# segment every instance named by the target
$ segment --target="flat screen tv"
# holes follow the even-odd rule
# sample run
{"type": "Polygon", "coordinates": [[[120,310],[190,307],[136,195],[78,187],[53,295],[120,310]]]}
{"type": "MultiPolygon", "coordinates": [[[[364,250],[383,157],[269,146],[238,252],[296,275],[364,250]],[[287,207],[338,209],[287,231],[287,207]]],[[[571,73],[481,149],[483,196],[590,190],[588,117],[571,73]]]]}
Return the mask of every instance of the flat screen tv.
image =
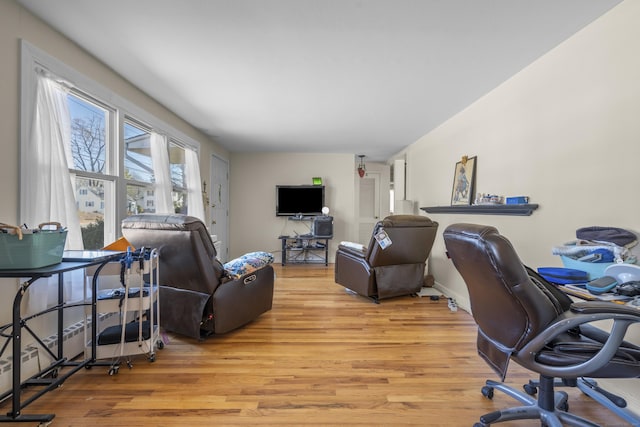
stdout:
{"type": "Polygon", "coordinates": [[[304,216],[314,216],[321,215],[325,199],[325,187],[321,185],[276,185],[276,216],[294,216],[301,214],[304,216]]]}

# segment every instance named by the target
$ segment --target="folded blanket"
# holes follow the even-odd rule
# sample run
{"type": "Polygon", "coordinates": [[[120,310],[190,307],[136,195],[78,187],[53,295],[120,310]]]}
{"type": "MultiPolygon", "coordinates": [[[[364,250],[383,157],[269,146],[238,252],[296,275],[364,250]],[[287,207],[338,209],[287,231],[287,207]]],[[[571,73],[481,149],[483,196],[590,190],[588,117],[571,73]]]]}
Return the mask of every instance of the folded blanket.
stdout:
{"type": "Polygon", "coordinates": [[[576,230],[576,239],[585,240],[601,243],[612,243],[622,247],[631,248],[637,244],[637,239],[635,233],[621,228],[611,227],[592,226],[590,227],[583,227],[576,230]]]}
{"type": "Polygon", "coordinates": [[[224,264],[224,269],[228,276],[235,279],[264,267],[274,262],[273,254],[266,252],[258,251],[248,253],[240,257],[230,261],[224,264]]]}

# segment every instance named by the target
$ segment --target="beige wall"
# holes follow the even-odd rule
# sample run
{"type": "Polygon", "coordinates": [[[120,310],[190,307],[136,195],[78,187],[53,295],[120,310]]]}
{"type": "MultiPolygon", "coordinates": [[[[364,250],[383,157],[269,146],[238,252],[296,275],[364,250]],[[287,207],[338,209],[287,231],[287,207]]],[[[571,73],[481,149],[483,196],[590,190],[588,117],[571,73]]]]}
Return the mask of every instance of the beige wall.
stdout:
{"type": "Polygon", "coordinates": [[[232,153],[230,171],[230,234],[231,238],[229,247],[230,259],[251,251],[264,250],[273,252],[277,259],[281,260],[279,235],[289,235],[296,231],[301,235],[309,231],[304,225],[299,223],[288,223],[285,217],[275,217],[275,186],[311,184],[312,177],[322,177],[325,188],[325,202],[334,218],[334,237],[329,246],[330,262],[333,262],[337,242],[344,240],[351,240],[353,230],[349,225],[355,222],[354,212],[355,206],[354,197],[355,163],[353,154],[262,153],[232,153]]]}
{"type": "Polygon", "coordinates": [[[0,192],[4,201],[0,205],[0,222],[7,222],[18,223],[17,212],[18,208],[19,146],[19,106],[20,83],[19,73],[20,65],[19,57],[20,17],[21,8],[13,2],[2,1],[0,5],[0,54],[3,59],[0,63],[0,127],[2,154],[0,158],[0,170],[2,170],[2,179],[0,179],[0,192]]]}
{"type": "MultiPolygon", "coordinates": [[[[408,199],[419,200],[419,206],[449,205],[454,165],[464,155],[477,156],[477,191],[484,193],[531,196],[531,202],[541,204],[531,217],[487,216],[427,214],[440,223],[441,231],[453,222],[471,222],[494,225],[511,240],[525,263],[533,267],[561,265],[559,258],[551,254],[552,247],[575,238],[575,231],[578,227],[597,225],[640,230],[640,200],[638,196],[638,162],[640,156],[640,27],[640,2],[627,0],[490,93],[409,147],[405,152],[408,163],[408,199]]],[[[430,268],[436,279],[465,307],[467,298],[463,282],[446,256],[441,236],[434,247],[430,268]]]]}

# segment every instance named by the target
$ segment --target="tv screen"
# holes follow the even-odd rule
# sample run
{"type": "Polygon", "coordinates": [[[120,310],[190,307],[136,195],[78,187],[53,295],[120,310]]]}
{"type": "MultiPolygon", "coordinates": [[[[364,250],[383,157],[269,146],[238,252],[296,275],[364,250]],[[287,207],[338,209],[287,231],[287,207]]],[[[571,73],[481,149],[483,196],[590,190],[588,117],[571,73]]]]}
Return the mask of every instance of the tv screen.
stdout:
{"type": "Polygon", "coordinates": [[[298,214],[309,216],[321,215],[324,204],[325,186],[300,185],[296,186],[290,185],[278,185],[276,188],[276,216],[294,216],[298,214]]]}

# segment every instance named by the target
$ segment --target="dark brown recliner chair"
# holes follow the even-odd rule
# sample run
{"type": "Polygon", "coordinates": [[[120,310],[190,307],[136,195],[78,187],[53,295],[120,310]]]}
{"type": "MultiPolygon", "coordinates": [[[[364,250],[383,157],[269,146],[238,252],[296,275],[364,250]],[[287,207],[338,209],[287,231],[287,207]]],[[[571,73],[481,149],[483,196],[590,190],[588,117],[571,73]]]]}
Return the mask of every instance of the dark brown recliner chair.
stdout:
{"type": "Polygon", "coordinates": [[[608,302],[579,302],[566,304],[556,295],[557,289],[551,289],[532,277],[519,258],[510,242],[493,227],[471,224],[452,224],[443,233],[447,252],[465,282],[469,292],[472,314],[478,326],[477,346],[479,354],[504,381],[509,361],[513,361],[539,375],[537,400],[500,382],[488,380],[482,392],[491,399],[494,389],[501,390],[524,405],[483,415],[475,426],[482,427],[509,420],[526,419],[539,419],[544,426],[561,427],[563,422],[572,426],[598,426],[567,411],[567,393],[554,391],[555,379],[574,380],[582,377],[599,378],[635,378],[640,376],[640,348],[623,340],[629,326],[640,321],[640,310],[608,302]],[[589,324],[600,320],[612,320],[613,325],[610,333],[599,331],[589,324]]]}
{"type": "Polygon", "coordinates": [[[375,225],[369,244],[361,249],[349,244],[340,244],[337,250],[335,260],[335,282],[363,296],[371,298],[376,302],[381,299],[417,293],[424,284],[425,263],[430,253],[437,233],[438,223],[426,217],[417,215],[393,215],[385,218],[375,225]],[[382,231],[386,232],[391,241],[391,245],[383,249],[374,236],[382,231]]]}
{"type": "Polygon", "coordinates": [[[265,267],[234,280],[226,276],[222,264],[217,260],[214,245],[204,224],[198,218],[177,214],[173,215],[141,214],[128,217],[122,223],[123,236],[135,247],[157,248],[160,262],[160,311],[161,327],[196,339],[210,333],[221,334],[245,325],[272,308],[274,284],[274,272],[271,264],[265,267]]]}

